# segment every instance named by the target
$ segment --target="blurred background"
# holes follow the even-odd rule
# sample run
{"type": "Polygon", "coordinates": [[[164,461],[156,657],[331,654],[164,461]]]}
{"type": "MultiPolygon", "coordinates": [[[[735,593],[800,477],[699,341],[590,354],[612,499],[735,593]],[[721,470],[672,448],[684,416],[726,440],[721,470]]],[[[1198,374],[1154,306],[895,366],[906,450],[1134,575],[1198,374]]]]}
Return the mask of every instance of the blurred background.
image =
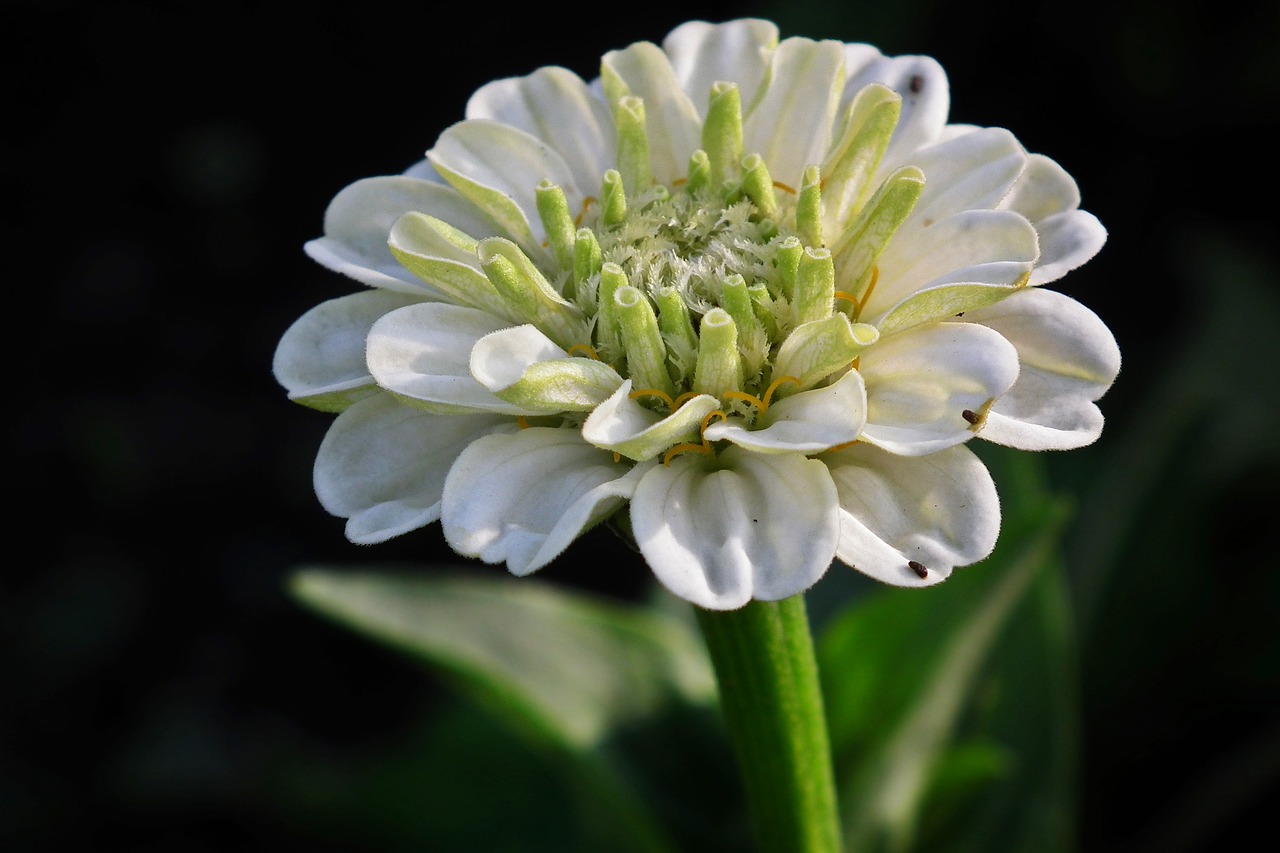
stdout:
{"type": "MultiPolygon", "coordinates": [[[[513,737],[501,777],[468,761],[470,745],[503,739],[418,665],[305,612],[284,591],[289,573],[307,563],[453,562],[435,527],[374,549],[352,547],[311,494],[310,464],[331,417],[288,403],[269,370],[277,338],[308,307],[357,287],[304,257],[331,197],[353,179],[399,172],[420,158],[483,82],[555,63],[592,78],[605,51],[663,35],[687,18],[772,17],[783,34],[871,42],[888,54],[929,53],[951,78],[953,121],[1004,126],[1065,166],[1111,235],[1100,256],[1056,285],[1096,311],[1114,330],[1126,361],[1103,406],[1109,425],[1097,445],[1045,459],[1051,486],[1076,505],[1065,553],[1080,651],[1079,849],[1090,851],[1204,851],[1241,848],[1257,831],[1269,837],[1280,778],[1280,569],[1270,537],[1280,516],[1280,284],[1273,143],[1280,114],[1280,3],[935,2],[654,2],[624,7],[353,4],[5,3],[4,224],[7,284],[21,306],[11,320],[10,446],[18,467],[0,613],[4,633],[0,771],[0,842],[6,850],[449,850],[465,822],[501,822],[537,838],[557,789],[535,757],[513,737]]],[[[619,544],[596,530],[542,577],[623,602],[646,595],[654,581],[633,568],[609,570],[619,544]]],[[[858,589],[830,576],[813,593],[815,614],[858,589]]]]}

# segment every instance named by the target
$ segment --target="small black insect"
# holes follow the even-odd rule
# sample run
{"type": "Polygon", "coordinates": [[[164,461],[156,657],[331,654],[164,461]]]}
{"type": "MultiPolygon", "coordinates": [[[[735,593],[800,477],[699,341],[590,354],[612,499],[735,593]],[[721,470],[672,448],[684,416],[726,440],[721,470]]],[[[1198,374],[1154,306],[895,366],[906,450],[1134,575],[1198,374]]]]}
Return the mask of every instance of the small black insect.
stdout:
{"type": "Polygon", "coordinates": [[[922,89],[923,85],[923,77],[919,74],[910,76],[908,88],[910,92],[917,95],[922,89]]]}
{"type": "Polygon", "coordinates": [[[928,573],[928,569],[920,563],[916,561],[909,561],[908,566],[919,578],[923,579],[927,577],[928,573]]]}
{"type": "Polygon", "coordinates": [[[962,411],[962,416],[970,425],[976,425],[979,421],[979,415],[973,411],[967,409],[962,411]]]}

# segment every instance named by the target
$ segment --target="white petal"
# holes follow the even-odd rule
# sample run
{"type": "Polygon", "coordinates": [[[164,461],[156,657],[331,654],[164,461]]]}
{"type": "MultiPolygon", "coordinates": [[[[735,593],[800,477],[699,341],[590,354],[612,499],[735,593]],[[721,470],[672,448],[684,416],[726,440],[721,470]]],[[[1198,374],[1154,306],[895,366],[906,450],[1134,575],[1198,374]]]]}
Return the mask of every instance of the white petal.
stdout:
{"type": "Polygon", "coordinates": [[[845,55],[849,78],[842,101],[841,109],[865,86],[875,82],[886,85],[902,96],[901,113],[897,127],[884,156],[884,163],[894,168],[912,163],[911,155],[917,150],[937,142],[949,112],[949,84],[944,69],[936,60],[928,56],[912,55],[885,57],[869,45],[845,45],[845,55]]]}
{"type": "Polygon", "coordinates": [[[703,434],[710,441],[728,440],[739,446],[762,453],[814,453],[857,440],[866,422],[866,393],[860,373],[850,370],[832,385],[798,393],[770,405],[759,429],[747,429],[739,425],[738,419],[715,422],[703,434]]]}
{"type": "Polygon", "coordinates": [[[916,327],[882,339],[862,354],[859,368],[866,383],[868,399],[868,422],[861,439],[893,453],[912,456],[935,452],[968,440],[974,435],[963,412],[981,413],[1012,386],[1018,374],[1018,357],[1014,346],[993,330],[971,323],[941,323],[916,327]]]}
{"type": "Polygon", "coordinates": [[[669,466],[657,465],[642,478],[632,498],[631,516],[633,530],[643,555],[660,581],[673,593],[701,607],[714,610],[736,609],[753,600],[780,600],[808,589],[825,573],[834,555],[840,527],[836,489],[823,463],[797,455],[761,455],[730,446],[714,460],[693,453],[676,457],[669,466]]]}
{"type": "Polygon", "coordinates": [[[365,353],[369,330],[381,316],[419,301],[416,297],[384,290],[372,290],[328,300],[307,311],[292,324],[282,337],[274,354],[273,371],[277,380],[288,392],[289,398],[323,410],[338,411],[373,389],[374,381],[366,366],[365,353]]]}
{"type": "Polygon", "coordinates": [[[472,350],[481,338],[508,325],[505,321],[477,309],[440,303],[411,306],[386,315],[374,325],[368,337],[367,361],[370,372],[381,386],[394,393],[430,404],[425,408],[445,414],[490,412],[518,415],[531,413],[498,398],[472,376],[469,365],[472,350]]]}
{"type": "Polygon", "coordinates": [[[1000,508],[995,483],[979,458],[965,447],[955,447],[920,457],[898,456],[861,444],[822,457],[835,483],[840,501],[841,533],[836,556],[842,562],[882,582],[900,586],[928,586],[945,580],[955,567],[974,563],[988,556],[997,542],[1000,525],[1000,508]],[[908,563],[915,562],[926,572],[923,579],[908,563]]]}
{"type": "Polygon", "coordinates": [[[1045,289],[1026,289],[991,307],[967,313],[964,320],[982,324],[996,330],[1016,347],[1021,365],[1017,383],[994,405],[978,435],[992,442],[1030,450],[1071,449],[1089,444],[1100,436],[1103,418],[1095,403],[1113,383],[1121,367],[1121,354],[1112,333],[1095,313],[1070,297],[1045,289]]]}
{"type": "Polygon", "coordinates": [[[1001,208],[1018,212],[1034,223],[1053,215],[1077,209],[1080,202],[1080,192],[1074,179],[1057,163],[1044,155],[1029,154],[1026,168],[1001,204],[1001,208]]]}
{"type": "Polygon", "coordinates": [[[758,19],[740,19],[721,24],[693,21],[679,25],[663,40],[663,47],[669,58],[679,84],[697,109],[700,118],[705,118],[710,90],[714,82],[723,81],[737,83],[743,107],[751,104],[765,75],[770,55],[778,43],[778,27],[770,21],[758,19]]]}
{"type": "Polygon", "coordinates": [[[495,226],[482,217],[478,210],[451,188],[440,183],[407,176],[381,176],[356,181],[339,192],[330,203],[325,213],[324,236],[308,242],[304,248],[311,258],[326,267],[368,285],[417,294],[434,293],[415,276],[403,268],[387,247],[388,235],[399,216],[411,211],[428,213],[476,236],[490,236],[495,226]]]}
{"type": "Polygon", "coordinates": [[[524,576],[542,567],[561,553],[581,533],[619,508],[632,494],[646,467],[614,462],[611,454],[586,444],[576,430],[532,427],[513,434],[491,435],[472,443],[450,469],[444,488],[442,526],[447,541],[456,552],[492,563],[506,562],[511,573],[524,576]]]}
{"type": "Polygon", "coordinates": [[[491,415],[451,416],[430,414],[401,403],[382,393],[357,402],[335,418],[319,448],[314,471],[314,487],[322,506],[333,515],[347,518],[346,535],[355,544],[375,544],[429,524],[440,517],[440,503],[446,472],[457,457],[471,442],[510,423],[510,419],[491,415]]]}
{"type": "Polygon", "coordinates": [[[652,174],[658,182],[667,184],[686,175],[691,154],[700,147],[701,125],[697,109],[681,87],[669,60],[660,48],[649,42],[639,42],[624,49],[609,52],[602,58],[602,81],[612,103],[627,94],[643,98],[652,174]]]}
{"type": "Polygon", "coordinates": [[[861,315],[874,325],[894,306],[914,293],[932,287],[959,282],[1012,285],[1032,267],[1040,253],[1036,229],[1024,217],[1011,211],[966,210],[946,217],[927,226],[899,231],[879,259],[877,283],[861,315]]]}
{"type": "Polygon", "coordinates": [[[843,87],[843,51],[840,42],[790,38],[780,43],[770,59],[769,75],[757,100],[744,117],[743,134],[744,152],[762,155],[773,179],[796,188],[800,186],[804,167],[822,162],[831,143],[834,121],[843,87]]]}
{"type": "Polygon", "coordinates": [[[612,118],[607,105],[580,77],[565,68],[545,66],[526,76],[502,79],[489,83],[477,91],[466,104],[467,119],[488,119],[512,126],[545,142],[562,157],[573,173],[578,188],[595,188],[604,173],[613,163],[616,145],[612,118]]]}
{"type": "Polygon", "coordinates": [[[631,397],[632,381],[628,378],[613,394],[590,414],[582,426],[584,439],[596,446],[617,452],[634,460],[645,460],[653,458],[680,442],[696,439],[701,421],[720,406],[716,397],[703,394],[687,400],[676,411],[665,416],[646,407],[631,397]]]}
{"type": "Polygon", "coordinates": [[[564,159],[546,143],[523,131],[498,122],[476,119],[459,122],[444,131],[428,154],[433,165],[458,192],[478,207],[534,258],[546,253],[540,246],[546,237],[536,206],[536,187],[544,178],[560,186],[572,203],[580,203],[584,197],[564,159]]]}
{"type": "Polygon", "coordinates": [[[500,391],[518,382],[530,365],[540,361],[567,358],[568,354],[534,326],[526,324],[495,332],[476,344],[469,354],[469,370],[480,384],[492,391],[500,391]]]}
{"type": "MultiPolygon", "coordinates": [[[[911,164],[920,168],[925,174],[925,187],[911,215],[894,239],[913,239],[914,230],[937,222],[951,214],[970,209],[993,209],[1001,202],[1026,166],[1028,156],[1011,132],[1000,128],[980,128],[920,150],[911,157],[911,164]]],[[[887,175],[885,163],[878,171],[881,178],[887,175]]]]}
{"type": "Polygon", "coordinates": [[[1105,243],[1107,236],[1106,230],[1095,216],[1085,211],[1075,210],[1051,216],[1035,224],[1040,235],[1041,257],[1032,273],[1029,283],[1034,286],[1049,283],[1060,279],[1070,271],[1082,265],[1096,255],[1105,243]]]}

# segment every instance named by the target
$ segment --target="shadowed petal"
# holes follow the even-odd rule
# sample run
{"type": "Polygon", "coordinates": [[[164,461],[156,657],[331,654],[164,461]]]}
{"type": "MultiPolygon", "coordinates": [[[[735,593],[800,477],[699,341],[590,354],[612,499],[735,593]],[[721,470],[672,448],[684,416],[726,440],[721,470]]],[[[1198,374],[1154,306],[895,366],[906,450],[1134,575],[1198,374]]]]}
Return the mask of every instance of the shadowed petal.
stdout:
{"type": "Polygon", "coordinates": [[[823,463],[797,455],[766,456],[730,447],[713,460],[698,454],[686,454],[673,460],[670,466],[656,465],[641,480],[632,499],[631,520],[637,543],[656,576],[673,593],[701,607],[716,610],[736,609],[753,600],[781,600],[809,588],[824,574],[834,555],[839,528],[836,489],[823,463]]]}
{"type": "Polygon", "coordinates": [[[899,457],[863,443],[822,457],[828,466],[839,496],[841,528],[837,559],[879,581],[899,586],[928,586],[945,580],[956,566],[972,564],[988,556],[996,543],[1000,525],[1000,507],[995,484],[983,463],[966,447],[955,447],[921,457],[899,457]]]}

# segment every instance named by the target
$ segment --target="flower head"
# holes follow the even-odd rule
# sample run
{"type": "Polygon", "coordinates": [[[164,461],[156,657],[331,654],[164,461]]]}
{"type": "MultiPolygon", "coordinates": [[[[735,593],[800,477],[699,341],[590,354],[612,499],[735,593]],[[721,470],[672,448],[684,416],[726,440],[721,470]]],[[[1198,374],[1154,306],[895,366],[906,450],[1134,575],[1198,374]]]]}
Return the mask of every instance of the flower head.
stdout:
{"type": "Polygon", "coordinates": [[[1070,298],[1042,287],[1093,257],[1106,238],[1067,173],[1049,158],[1028,153],[1007,130],[948,124],[948,83],[938,63],[924,56],[885,57],[868,45],[787,38],[766,20],[682,24],[658,46],[644,41],[606,54],[594,82],[554,66],[486,85],[469,100],[465,119],[444,131],[422,161],[401,175],[362,179],[339,193],[327,210],[324,235],[306,246],[314,260],[369,287],[313,308],[286,332],[276,353],[275,374],[296,401],[338,414],[320,448],[314,474],[318,496],[355,542],[375,543],[439,520],[453,549],[526,575],[550,562],[587,528],[619,512],[657,577],[676,594],[711,610],[788,597],[813,585],[835,559],[896,586],[930,585],[991,552],[999,529],[999,504],[992,478],[965,444],[974,437],[1030,450],[1077,448],[1098,438],[1103,420],[1095,403],[1120,370],[1117,344],[1097,315],[1070,298]]]}

